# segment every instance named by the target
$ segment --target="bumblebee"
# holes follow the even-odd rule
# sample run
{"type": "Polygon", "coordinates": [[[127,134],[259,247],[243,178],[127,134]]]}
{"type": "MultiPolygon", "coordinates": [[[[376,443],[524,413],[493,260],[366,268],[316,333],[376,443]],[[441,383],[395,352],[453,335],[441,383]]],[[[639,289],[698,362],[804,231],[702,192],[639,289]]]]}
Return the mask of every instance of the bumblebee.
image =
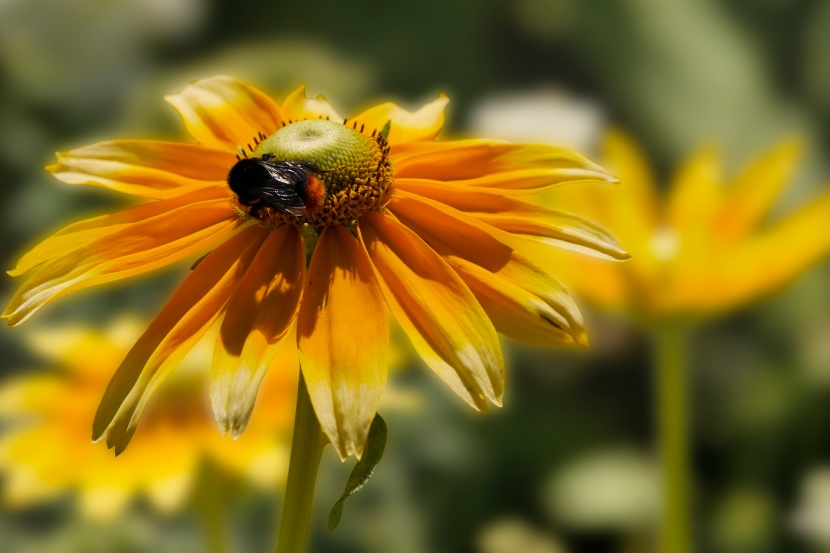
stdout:
{"type": "Polygon", "coordinates": [[[257,158],[241,158],[231,169],[227,178],[228,186],[236,194],[240,204],[250,208],[249,215],[259,218],[261,209],[267,208],[298,218],[319,207],[322,185],[313,174],[321,172],[313,163],[301,161],[273,161],[273,155],[267,153],[257,158]]]}

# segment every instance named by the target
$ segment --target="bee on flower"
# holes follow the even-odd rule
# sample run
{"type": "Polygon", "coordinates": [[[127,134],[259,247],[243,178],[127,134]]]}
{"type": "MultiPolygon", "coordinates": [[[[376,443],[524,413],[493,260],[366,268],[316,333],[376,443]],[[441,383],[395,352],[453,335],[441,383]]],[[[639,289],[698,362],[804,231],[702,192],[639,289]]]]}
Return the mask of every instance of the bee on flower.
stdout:
{"type": "Polygon", "coordinates": [[[239,436],[248,424],[262,378],[274,356],[296,349],[310,400],[320,425],[340,457],[361,456],[387,378],[388,308],[425,362],[454,392],[476,409],[502,404],[504,365],[497,333],[537,344],[587,344],[582,316],[564,286],[536,263],[538,249],[570,244],[606,258],[623,259],[628,256],[608,233],[587,219],[541,205],[534,193],[566,184],[616,181],[607,171],[575,152],[550,146],[530,146],[483,139],[437,141],[448,99],[443,95],[414,113],[387,102],[343,119],[324,98],[308,99],[302,86],[279,103],[249,85],[225,76],[196,81],[166,100],[179,112],[196,144],[152,141],[108,141],[62,153],[48,170],[64,182],[105,187],[146,201],[138,207],[69,225],[22,257],[12,275],[31,274],[3,314],[12,325],[21,323],[51,301],[79,289],[132,276],[194,256],[205,255],[127,355],[104,394],[93,425],[94,439],[103,439],[119,453],[125,450],[153,390],[211,325],[219,323],[211,371],[210,400],[220,430],[239,436]]]}

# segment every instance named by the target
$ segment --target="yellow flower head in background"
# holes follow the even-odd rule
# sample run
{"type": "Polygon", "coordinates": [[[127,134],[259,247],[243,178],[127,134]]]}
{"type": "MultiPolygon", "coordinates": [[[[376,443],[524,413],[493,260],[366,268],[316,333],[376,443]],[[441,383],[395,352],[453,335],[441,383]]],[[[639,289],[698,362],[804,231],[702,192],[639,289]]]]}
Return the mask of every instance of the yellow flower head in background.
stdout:
{"type": "Polygon", "coordinates": [[[209,346],[194,348],[151,401],[130,449],[117,459],[104,448],[90,442],[88,430],[95,413],[95,408],[111,374],[144,326],[135,320],[123,319],[111,325],[106,334],[83,328],[36,330],[30,340],[36,351],[46,354],[53,370],[34,372],[12,378],[0,385],[0,418],[6,426],[0,437],[0,472],[6,481],[3,488],[6,505],[23,507],[49,499],[69,490],[77,490],[83,514],[94,518],[115,517],[132,498],[143,494],[162,512],[171,512],[183,506],[205,460],[266,487],[277,487],[283,480],[287,465],[297,377],[297,359],[286,356],[275,363],[260,392],[261,402],[267,405],[249,427],[243,439],[230,443],[220,437],[207,402],[207,379],[202,367],[210,358],[209,346]]]}
{"type": "Polygon", "coordinates": [[[727,186],[724,182],[719,152],[711,146],[703,149],[682,166],[663,198],[659,193],[650,170],[639,149],[623,134],[614,132],[606,136],[605,163],[624,183],[617,189],[600,191],[588,187],[563,190],[557,197],[557,205],[578,209],[615,232],[633,255],[630,261],[621,265],[603,265],[581,258],[550,257],[549,264],[561,268],[560,275],[573,291],[600,306],[637,313],[648,320],[671,317],[697,318],[714,315],[766,295],[786,284],[830,251],[830,234],[823,230],[830,215],[830,193],[825,193],[793,213],[769,225],[763,224],[772,206],[792,176],[801,148],[796,142],[785,142],[764,154],[727,186]]]}
{"type": "Polygon", "coordinates": [[[209,251],[127,356],[106,391],[95,420],[93,433],[121,453],[132,436],[139,416],[153,389],[209,326],[222,319],[212,363],[211,402],[219,427],[238,436],[247,424],[265,368],[281,349],[298,351],[309,394],[320,423],[340,456],[361,455],[386,380],[388,338],[387,305],[426,363],[466,402],[478,409],[501,403],[504,383],[503,360],[496,332],[535,343],[586,343],[582,317],[564,287],[528,257],[541,244],[571,244],[611,258],[627,257],[607,232],[579,217],[540,206],[527,194],[559,184],[614,181],[607,172],[579,154],[557,147],[517,145],[489,140],[436,141],[448,101],[444,95],[414,113],[386,102],[345,120],[322,98],[308,99],[302,86],[279,104],[251,86],[225,76],[196,81],[166,100],[177,109],[196,144],[132,141],[105,142],[63,153],[49,170],[64,182],[101,186],[152,201],[126,211],[76,223],[55,234],[22,258],[12,275],[33,272],[4,313],[11,324],[20,323],[50,301],[78,289],[131,276],[209,251]]]}

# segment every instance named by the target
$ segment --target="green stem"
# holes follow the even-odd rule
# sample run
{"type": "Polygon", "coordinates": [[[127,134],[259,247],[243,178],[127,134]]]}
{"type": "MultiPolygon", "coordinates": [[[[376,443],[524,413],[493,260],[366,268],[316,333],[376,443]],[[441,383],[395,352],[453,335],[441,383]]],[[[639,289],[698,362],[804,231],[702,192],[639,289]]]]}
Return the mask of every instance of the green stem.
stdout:
{"type": "Polygon", "coordinates": [[[687,394],[687,330],[681,326],[669,323],[655,331],[656,342],[657,419],[662,470],[662,490],[661,553],[689,553],[693,551],[692,538],[689,453],[689,427],[688,420],[689,406],[687,394]]]}
{"type": "Polygon", "coordinates": [[[225,474],[209,460],[205,464],[201,482],[196,500],[197,510],[204,528],[206,543],[209,553],[226,553],[230,552],[226,508],[228,497],[228,484],[225,474]]]}
{"type": "Polygon", "coordinates": [[[304,380],[301,373],[298,387],[296,411],[285,498],[281,518],[277,549],[277,553],[302,553],[305,549],[307,539],[317,473],[324,446],[327,442],[312,406],[304,380]]]}

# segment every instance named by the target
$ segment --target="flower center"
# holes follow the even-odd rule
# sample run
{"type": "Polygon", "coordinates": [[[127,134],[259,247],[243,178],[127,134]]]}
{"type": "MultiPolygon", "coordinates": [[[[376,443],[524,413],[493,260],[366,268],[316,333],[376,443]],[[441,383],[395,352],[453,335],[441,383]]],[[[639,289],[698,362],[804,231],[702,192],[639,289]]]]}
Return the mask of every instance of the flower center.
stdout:
{"type": "MultiPolygon", "coordinates": [[[[240,205],[248,208],[248,214],[262,220],[265,225],[274,228],[287,223],[300,227],[307,224],[319,229],[334,223],[347,224],[357,220],[367,210],[380,208],[393,182],[388,143],[377,130],[369,135],[344,124],[322,119],[290,123],[262,141],[253,151],[250,158],[266,168],[248,173],[261,176],[263,186],[284,186],[295,191],[297,205],[286,207],[270,196],[252,191],[250,196],[237,190],[231,178],[235,175],[236,167],[230,172],[229,183],[236,193],[240,205]]],[[[250,186],[256,187],[258,182],[250,182],[250,186]]],[[[251,161],[241,160],[238,166],[251,161]]]]}

